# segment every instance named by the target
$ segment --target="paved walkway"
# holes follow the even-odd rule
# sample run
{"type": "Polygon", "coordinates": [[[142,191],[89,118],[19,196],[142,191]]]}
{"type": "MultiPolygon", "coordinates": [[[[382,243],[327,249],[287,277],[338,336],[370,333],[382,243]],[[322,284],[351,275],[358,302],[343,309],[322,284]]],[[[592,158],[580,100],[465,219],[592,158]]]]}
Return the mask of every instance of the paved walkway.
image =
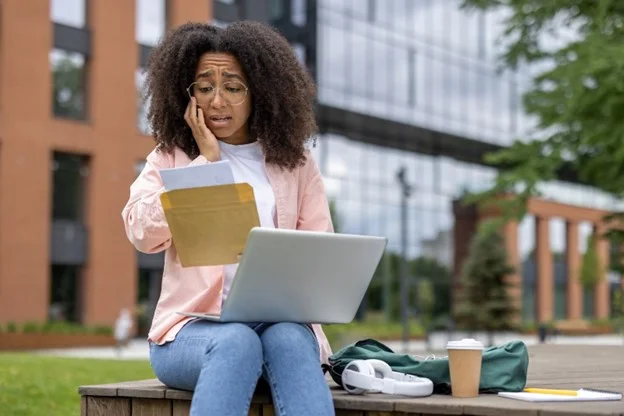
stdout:
{"type": "MultiPolygon", "coordinates": [[[[128,347],[122,349],[120,353],[113,347],[87,348],[78,348],[36,351],[36,354],[72,357],[131,360],[146,360],[149,356],[148,343],[143,339],[135,339],[129,343],[128,347]]],[[[424,341],[410,341],[406,352],[401,340],[389,341],[382,342],[396,352],[404,352],[421,355],[433,351],[437,352],[444,351],[448,336],[445,332],[432,334],[428,348],[424,341]]],[[[624,346],[624,338],[616,335],[600,335],[598,336],[557,336],[548,340],[547,344],[564,345],[624,346]]],[[[494,345],[500,345],[512,340],[522,340],[528,345],[538,345],[538,337],[508,333],[501,333],[494,336],[494,345]]],[[[483,342],[488,340],[487,334],[481,333],[476,333],[471,336],[483,342]]],[[[456,332],[452,334],[452,339],[463,339],[467,334],[456,332]]]]}
{"type": "MultiPolygon", "coordinates": [[[[450,335],[444,332],[438,332],[431,335],[429,346],[426,345],[425,341],[417,341],[411,340],[406,348],[401,340],[383,342],[395,352],[402,352],[422,354],[427,351],[444,351],[450,335]]],[[[563,345],[584,345],[607,346],[624,346],[624,337],[616,335],[573,336],[557,335],[547,339],[546,344],[563,345]]],[[[493,342],[494,345],[500,345],[513,340],[522,340],[527,346],[538,345],[539,341],[537,335],[523,335],[515,333],[499,333],[494,335],[493,342]]],[[[468,334],[457,331],[451,334],[450,339],[455,340],[469,337],[477,339],[487,345],[489,339],[486,333],[478,333],[468,334]]]]}

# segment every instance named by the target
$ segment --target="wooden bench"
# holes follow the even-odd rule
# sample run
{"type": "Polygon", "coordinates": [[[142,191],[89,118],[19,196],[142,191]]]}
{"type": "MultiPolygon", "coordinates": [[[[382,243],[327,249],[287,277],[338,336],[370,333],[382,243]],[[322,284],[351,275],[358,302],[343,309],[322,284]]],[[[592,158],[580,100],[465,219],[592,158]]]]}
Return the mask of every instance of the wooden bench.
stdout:
{"type": "MultiPolygon", "coordinates": [[[[339,388],[332,381],[328,381],[331,387],[337,416],[442,415],[503,416],[516,416],[611,415],[624,416],[624,401],[600,402],[532,403],[501,398],[494,395],[484,395],[471,399],[460,399],[439,395],[422,398],[412,398],[375,394],[359,396],[350,395],[339,388]]],[[[624,347],[616,347],[538,345],[530,348],[529,386],[574,389],[584,387],[624,392],[624,347]]],[[[155,379],[112,384],[80,387],[82,416],[187,416],[189,412],[191,393],[167,388],[155,379]]],[[[275,414],[269,392],[259,388],[253,399],[250,415],[266,416],[275,414]]]]}

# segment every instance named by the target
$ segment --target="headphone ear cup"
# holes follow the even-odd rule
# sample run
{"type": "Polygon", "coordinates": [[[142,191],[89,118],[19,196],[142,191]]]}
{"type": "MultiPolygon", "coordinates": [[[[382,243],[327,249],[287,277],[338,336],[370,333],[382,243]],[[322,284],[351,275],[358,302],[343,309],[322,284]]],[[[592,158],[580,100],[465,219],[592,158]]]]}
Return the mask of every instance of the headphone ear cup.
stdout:
{"type": "Polygon", "coordinates": [[[354,360],[347,364],[342,373],[342,383],[343,387],[348,393],[357,395],[362,394],[369,390],[363,385],[354,381],[352,377],[349,377],[350,373],[360,373],[364,376],[375,377],[375,372],[372,366],[366,360],[354,360]]]}
{"type": "Polygon", "coordinates": [[[375,378],[388,378],[393,379],[393,371],[389,364],[381,360],[375,359],[369,359],[365,361],[373,368],[375,378]]]}

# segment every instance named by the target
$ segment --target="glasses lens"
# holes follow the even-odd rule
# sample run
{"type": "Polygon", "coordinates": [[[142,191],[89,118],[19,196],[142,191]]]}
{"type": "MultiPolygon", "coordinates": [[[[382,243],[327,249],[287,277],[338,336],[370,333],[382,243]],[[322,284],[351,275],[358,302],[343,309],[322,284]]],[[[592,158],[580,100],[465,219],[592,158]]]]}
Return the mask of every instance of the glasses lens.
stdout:
{"type": "MultiPolygon", "coordinates": [[[[221,97],[228,103],[231,105],[236,105],[240,104],[244,101],[247,94],[247,89],[245,85],[236,81],[231,81],[223,84],[219,89],[221,97]]],[[[190,95],[194,97],[199,101],[213,100],[216,89],[210,82],[194,82],[189,89],[190,95]]]]}
{"type": "Polygon", "coordinates": [[[241,103],[245,100],[247,89],[242,83],[235,81],[224,83],[221,88],[220,92],[222,96],[226,101],[232,105],[236,105],[241,103]]]}
{"type": "Polygon", "coordinates": [[[190,94],[194,97],[198,99],[207,98],[214,94],[214,88],[211,83],[207,82],[196,82],[191,85],[189,90],[190,94]]]}

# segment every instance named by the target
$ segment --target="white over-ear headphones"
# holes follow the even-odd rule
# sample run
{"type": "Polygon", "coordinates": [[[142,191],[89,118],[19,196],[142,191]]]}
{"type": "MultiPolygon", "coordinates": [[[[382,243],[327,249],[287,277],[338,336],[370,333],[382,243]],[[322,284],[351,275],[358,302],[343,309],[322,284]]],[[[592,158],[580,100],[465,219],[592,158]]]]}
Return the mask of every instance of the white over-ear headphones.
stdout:
{"type": "Polygon", "coordinates": [[[385,362],[377,359],[370,359],[366,360],[353,360],[346,366],[342,373],[342,385],[347,392],[352,394],[375,393],[382,393],[404,395],[418,397],[428,396],[432,394],[433,390],[433,382],[429,379],[415,376],[398,372],[394,372],[390,366],[385,362]]]}

